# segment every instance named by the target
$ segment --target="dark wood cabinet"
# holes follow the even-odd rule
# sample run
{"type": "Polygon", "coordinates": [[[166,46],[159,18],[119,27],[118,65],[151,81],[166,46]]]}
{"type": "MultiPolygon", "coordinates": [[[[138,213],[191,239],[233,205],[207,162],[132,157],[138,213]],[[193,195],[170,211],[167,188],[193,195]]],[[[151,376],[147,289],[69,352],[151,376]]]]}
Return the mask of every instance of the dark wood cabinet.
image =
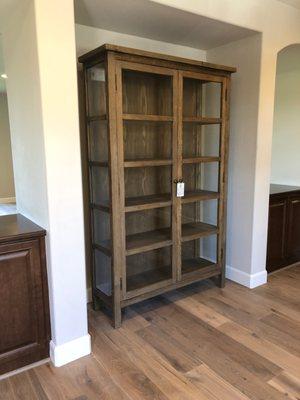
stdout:
{"type": "Polygon", "coordinates": [[[47,281],[44,238],[45,231],[18,213],[17,215],[0,216],[0,374],[13,370],[48,357],[49,351],[50,330],[47,281]]]}
{"type": "Polygon", "coordinates": [[[290,196],[288,200],[288,219],[287,240],[287,254],[289,262],[292,263],[300,261],[300,188],[299,192],[290,196]]]}
{"type": "Polygon", "coordinates": [[[121,323],[121,309],[136,302],[202,279],[215,277],[223,287],[225,275],[225,242],[229,101],[230,78],[235,68],[215,65],[111,45],[103,46],[83,56],[79,60],[83,65],[85,85],[85,103],[86,169],[89,181],[90,237],[91,258],[93,262],[93,298],[95,307],[100,299],[113,309],[114,323],[117,328],[121,323]]]}
{"type": "Polygon", "coordinates": [[[267,258],[267,271],[272,272],[278,269],[300,261],[300,188],[291,186],[279,185],[275,185],[271,185],[269,211],[268,237],[267,258]]]}

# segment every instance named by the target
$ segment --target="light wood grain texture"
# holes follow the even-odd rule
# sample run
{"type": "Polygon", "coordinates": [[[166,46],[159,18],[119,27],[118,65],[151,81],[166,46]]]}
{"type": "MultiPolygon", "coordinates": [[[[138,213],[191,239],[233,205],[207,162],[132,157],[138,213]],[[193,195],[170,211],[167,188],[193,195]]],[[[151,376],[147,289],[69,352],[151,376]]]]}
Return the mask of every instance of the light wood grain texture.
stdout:
{"type": "Polygon", "coordinates": [[[60,368],[54,368],[48,363],[10,378],[0,381],[0,400],[94,400],[98,399],[121,400],[143,399],[186,400],[300,400],[300,359],[285,341],[300,340],[299,315],[286,313],[290,301],[292,305],[296,301],[295,292],[300,283],[299,265],[288,269],[270,277],[267,285],[253,290],[228,282],[225,289],[217,288],[207,281],[177,290],[151,300],[128,307],[124,314],[122,327],[117,330],[112,328],[109,317],[101,312],[89,311],[89,324],[92,341],[93,355],[81,359],[60,368]],[[269,294],[280,287],[280,276],[284,287],[288,278],[291,290],[284,298],[284,305],[274,296],[272,301],[269,294]],[[256,333],[256,324],[260,331],[256,333]]]}
{"type": "Polygon", "coordinates": [[[289,374],[285,372],[282,372],[281,374],[275,377],[271,380],[269,382],[270,385],[285,395],[287,399],[294,400],[299,400],[300,386],[300,379],[297,379],[296,377],[289,374]]]}

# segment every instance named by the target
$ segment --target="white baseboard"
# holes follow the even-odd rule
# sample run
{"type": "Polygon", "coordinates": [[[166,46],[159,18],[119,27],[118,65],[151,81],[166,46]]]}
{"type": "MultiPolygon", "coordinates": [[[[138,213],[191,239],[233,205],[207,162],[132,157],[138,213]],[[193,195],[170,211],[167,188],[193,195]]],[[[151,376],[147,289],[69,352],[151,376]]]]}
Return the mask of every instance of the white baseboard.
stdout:
{"type": "Polygon", "coordinates": [[[14,197],[10,197],[6,198],[0,198],[0,204],[9,204],[14,203],[16,202],[16,198],[14,197]]]}
{"type": "Polygon", "coordinates": [[[87,355],[91,354],[91,339],[89,334],[61,345],[56,345],[52,340],[50,343],[50,358],[55,367],[59,367],[87,355]]]}
{"type": "Polygon", "coordinates": [[[226,268],[226,278],[233,281],[238,283],[251,289],[262,285],[266,283],[267,283],[267,272],[266,270],[255,274],[249,274],[242,271],[234,268],[227,265],[226,268]]]}

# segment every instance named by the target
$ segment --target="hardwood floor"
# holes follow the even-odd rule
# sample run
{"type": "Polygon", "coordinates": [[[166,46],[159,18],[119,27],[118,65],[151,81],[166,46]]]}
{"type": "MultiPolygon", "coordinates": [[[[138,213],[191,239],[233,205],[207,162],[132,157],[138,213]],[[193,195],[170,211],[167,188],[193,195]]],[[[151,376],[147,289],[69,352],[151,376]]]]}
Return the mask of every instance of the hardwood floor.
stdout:
{"type": "Polygon", "coordinates": [[[270,276],[268,284],[252,290],[228,281],[225,289],[220,289],[207,281],[144,302],[126,309],[123,326],[117,330],[112,329],[110,321],[103,313],[90,311],[90,330],[93,341],[93,356],[89,356],[57,369],[48,364],[43,365],[4,380],[0,381],[0,400],[28,399],[57,400],[63,399],[82,400],[104,399],[117,400],[140,400],[144,399],[179,400],[295,400],[300,399],[300,266],[295,266],[270,276]]]}

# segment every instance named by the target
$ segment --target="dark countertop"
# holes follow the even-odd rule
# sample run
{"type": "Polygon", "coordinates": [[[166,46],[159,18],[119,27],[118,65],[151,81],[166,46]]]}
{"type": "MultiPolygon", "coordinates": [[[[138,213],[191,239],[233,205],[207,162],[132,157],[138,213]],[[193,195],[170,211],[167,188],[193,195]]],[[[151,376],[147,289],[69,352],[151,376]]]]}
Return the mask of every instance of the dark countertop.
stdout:
{"type": "Polygon", "coordinates": [[[294,186],[284,185],[274,184],[270,184],[270,195],[275,194],[286,193],[296,191],[300,191],[300,187],[294,186]]]}
{"type": "Polygon", "coordinates": [[[42,228],[31,221],[22,215],[20,214],[14,214],[8,215],[0,216],[0,244],[8,241],[12,241],[18,239],[24,239],[28,238],[44,236],[46,235],[46,231],[42,228]]]}

